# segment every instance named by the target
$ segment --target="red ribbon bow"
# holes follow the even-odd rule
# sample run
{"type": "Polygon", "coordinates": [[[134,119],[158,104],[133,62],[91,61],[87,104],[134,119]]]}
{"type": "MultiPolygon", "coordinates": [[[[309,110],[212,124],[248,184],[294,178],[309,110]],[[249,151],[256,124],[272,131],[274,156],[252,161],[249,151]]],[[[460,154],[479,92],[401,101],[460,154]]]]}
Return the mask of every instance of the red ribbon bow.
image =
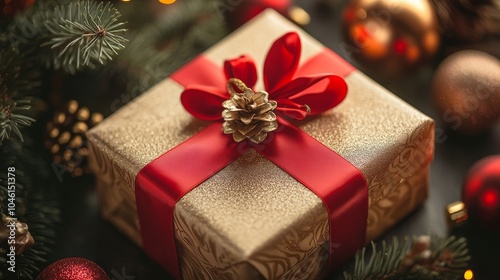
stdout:
{"type": "MultiPolygon", "coordinates": [[[[270,99],[277,101],[278,105],[275,110],[285,116],[300,120],[304,119],[308,113],[304,105],[308,105],[311,115],[320,114],[338,105],[345,97],[347,93],[347,86],[343,78],[330,74],[318,74],[316,69],[307,64],[299,68],[299,63],[301,52],[301,43],[299,35],[295,32],[290,32],[275,41],[267,55],[264,66],[264,84],[270,99]]],[[[209,74],[212,78],[213,85],[189,85],[182,94],[181,99],[183,105],[187,111],[197,118],[209,121],[221,120],[222,103],[230,97],[226,89],[225,81],[230,78],[237,78],[243,81],[248,87],[253,88],[257,81],[257,72],[255,63],[249,56],[243,55],[235,59],[225,61],[224,66],[225,79],[220,71],[209,74]],[[225,84],[219,84],[222,80],[225,84]]]]}
{"type": "MultiPolygon", "coordinates": [[[[177,278],[181,278],[175,246],[173,215],[176,202],[191,190],[239,157],[243,153],[231,136],[223,134],[220,122],[213,122],[201,131],[145,166],[137,175],[135,193],[143,246],[147,253],[177,278]]],[[[259,146],[251,146],[320,197],[328,211],[330,227],[330,264],[337,265],[350,257],[364,244],[368,206],[368,200],[366,182],[363,176],[353,165],[309,135],[278,117],[281,127],[271,140],[259,146]]],[[[347,87],[342,77],[330,74],[316,74],[321,72],[330,73],[334,72],[346,77],[354,68],[328,49],[318,52],[299,67],[301,45],[298,33],[292,32],[284,35],[273,44],[267,56],[264,67],[264,84],[271,98],[278,102],[277,113],[302,120],[307,114],[304,104],[308,105],[312,115],[321,113],[339,104],[346,97],[347,87]]],[[[201,55],[170,77],[185,87],[181,100],[186,110],[196,117],[205,120],[216,121],[221,119],[222,103],[230,97],[226,89],[226,80],[234,76],[253,88],[257,80],[256,66],[247,55],[225,62],[223,76],[220,68],[201,55]]]]}

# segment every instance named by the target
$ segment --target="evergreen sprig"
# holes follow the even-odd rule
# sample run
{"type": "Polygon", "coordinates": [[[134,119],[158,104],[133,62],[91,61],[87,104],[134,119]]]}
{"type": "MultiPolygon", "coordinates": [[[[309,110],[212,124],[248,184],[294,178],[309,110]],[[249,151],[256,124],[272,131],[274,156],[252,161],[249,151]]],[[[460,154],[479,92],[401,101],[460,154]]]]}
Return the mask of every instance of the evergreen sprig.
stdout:
{"type": "Polygon", "coordinates": [[[121,16],[120,12],[109,2],[105,3],[94,0],[64,1],[49,0],[45,1],[38,1],[35,6],[24,13],[16,16],[12,24],[7,28],[8,34],[2,36],[6,42],[22,50],[36,45],[39,60],[49,67],[60,69],[73,73],[85,67],[94,67],[112,59],[124,46],[125,38],[121,35],[127,30],[121,27],[126,23],[118,21],[121,16]]]}
{"type": "Polygon", "coordinates": [[[34,6],[23,13],[18,15],[10,23],[0,25],[0,145],[6,140],[23,141],[22,127],[30,126],[35,120],[30,104],[32,97],[36,96],[36,90],[40,85],[40,72],[41,64],[56,69],[63,69],[68,72],[73,73],[85,67],[93,67],[107,62],[121,50],[127,40],[120,35],[126,31],[123,27],[124,23],[117,20],[122,16],[110,2],[105,3],[92,0],[65,1],[57,0],[38,1],[34,6]]]}
{"type": "Polygon", "coordinates": [[[464,272],[470,259],[466,239],[453,236],[446,238],[425,235],[427,236],[414,237],[412,242],[408,242],[408,238],[404,238],[402,242],[394,237],[391,246],[382,240],[382,249],[377,252],[377,247],[373,241],[371,245],[371,255],[367,260],[366,255],[366,247],[356,253],[354,269],[351,273],[344,272],[344,280],[363,280],[416,279],[460,279],[464,272]]]}
{"type": "Polygon", "coordinates": [[[107,3],[91,1],[77,1],[61,6],[56,6],[53,13],[55,20],[46,22],[47,29],[50,33],[46,36],[51,39],[41,45],[44,46],[50,46],[54,54],[52,64],[57,69],[64,68],[72,73],[84,66],[94,67],[99,64],[104,64],[106,60],[111,60],[113,55],[117,55],[119,50],[123,49],[126,39],[118,34],[124,33],[127,30],[123,28],[124,22],[119,22],[118,19],[121,15],[118,11],[111,3],[107,3]]]}
{"type": "Polygon", "coordinates": [[[6,140],[10,140],[14,135],[17,136],[17,140],[23,141],[22,127],[29,126],[35,121],[29,114],[31,100],[29,96],[35,93],[37,88],[40,84],[39,77],[39,71],[35,68],[31,57],[18,53],[15,48],[8,48],[0,50],[0,86],[0,145],[6,140]]]}
{"type": "Polygon", "coordinates": [[[13,134],[17,136],[18,140],[24,141],[23,135],[21,132],[21,126],[29,126],[36,120],[32,118],[23,114],[22,115],[23,111],[27,111],[31,108],[30,103],[32,101],[24,99],[15,101],[13,100],[6,100],[6,102],[0,102],[0,144],[5,140],[11,138],[13,134]]]}

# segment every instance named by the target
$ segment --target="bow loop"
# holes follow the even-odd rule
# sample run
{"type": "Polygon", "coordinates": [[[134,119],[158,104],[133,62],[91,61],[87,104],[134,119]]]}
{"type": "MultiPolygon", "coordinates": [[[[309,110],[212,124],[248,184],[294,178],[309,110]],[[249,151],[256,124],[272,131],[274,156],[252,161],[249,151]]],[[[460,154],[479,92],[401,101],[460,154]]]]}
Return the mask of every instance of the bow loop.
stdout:
{"type": "Polygon", "coordinates": [[[343,101],[347,93],[347,85],[342,77],[334,75],[322,74],[320,75],[308,76],[295,79],[290,82],[283,87],[272,93],[272,97],[279,102],[279,108],[285,99],[300,104],[307,104],[310,108],[310,115],[316,115],[333,108],[343,101]]]}
{"type": "Polygon", "coordinates": [[[254,87],[257,81],[257,69],[254,62],[252,58],[246,55],[242,55],[236,59],[226,60],[224,63],[224,72],[227,79],[233,78],[237,78],[249,87],[252,88],[254,87]]]}
{"type": "Polygon", "coordinates": [[[291,80],[297,69],[299,64],[301,52],[301,45],[300,38],[296,32],[289,32],[275,41],[269,51],[264,64],[264,83],[266,90],[270,93],[283,86],[291,80]]]}
{"type": "Polygon", "coordinates": [[[199,119],[207,121],[215,121],[221,119],[222,103],[230,97],[225,90],[217,87],[197,85],[185,89],[181,96],[181,102],[183,106],[190,114],[199,119]]]}

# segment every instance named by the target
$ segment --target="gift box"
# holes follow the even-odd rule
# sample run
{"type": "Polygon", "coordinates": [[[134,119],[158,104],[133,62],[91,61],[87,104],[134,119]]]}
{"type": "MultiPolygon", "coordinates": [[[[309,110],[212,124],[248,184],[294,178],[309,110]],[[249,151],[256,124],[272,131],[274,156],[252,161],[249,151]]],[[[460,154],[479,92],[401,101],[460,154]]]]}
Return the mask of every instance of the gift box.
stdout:
{"type": "Polygon", "coordinates": [[[268,10],[109,117],[87,133],[90,149],[90,166],[96,176],[102,214],[177,278],[190,279],[316,279],[353,256],[356,250],[379,236],[419,206],[427,198],[429,166],[433,155],[433,121],[354,68],[337,55],[274,11],[268,10]]]}

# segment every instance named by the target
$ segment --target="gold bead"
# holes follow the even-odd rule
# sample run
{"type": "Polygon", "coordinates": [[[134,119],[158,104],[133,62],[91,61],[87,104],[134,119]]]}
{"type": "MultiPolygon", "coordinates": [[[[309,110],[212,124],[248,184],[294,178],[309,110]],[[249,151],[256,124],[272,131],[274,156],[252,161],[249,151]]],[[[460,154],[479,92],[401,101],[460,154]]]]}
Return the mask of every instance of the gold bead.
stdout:
{"type": "Polygon", "coordinates": [[[91,116],[92,125],[96,125],[100,123],[103,119],[103,115],[99,113],[93,113],[91,116]]]}
{"type": "Polygon", "coordinates": [[[74,114],[78,109],[79,105],[77,101],[76,100],[72,100],[68,102],[68,110],[69,114],[74,114]]]}
{"type": "Polygon", "coordinates": [[[51,153],[55,154],[59,152],[60,148],[61,147],[57,144],[53,144],[51,148],[50,147],[51,153]]]}
{"type": "Polygon", "coordinates": [[[69,142],[70,138],[71,138],[71,134],[70,133],[66,131],[67,132],[62,133],[58,140],[59,144],[63,145],[69,142]]]}
{"type": "Polygon", "coordinates": [[[74,124],[72,129],[73,133],[77,134],[81,134],[87,131],[88,129],[88,125],[86,123],[82,122],[76,122],[78,123],[74,124]]]}
{"type": "Polygon", "coordinates": [[[65,150],[63,154],[63,158],[66,162],[67,161],[71,160],[71,158],[73,154],[74,153],[70,150],[65,150]]]}
{"type": "Polygon", "coordinates": [[[69,145],[71,148],[75,149],[81,147],[83,143],[83,140],[81,136],[78,135],[74,137],[71,141],[69,145]]]}
{"type": "Polygon", "coordinates": [[[60,112],[61,113],[56,114],[54,120],[55,123],[59,124],[63,124],[66,120],[66,115],[64,113],[60,112]]]}
{"type": "Polygon", "coordinates": [[[78,111],[77,115],[77,119],[81,121],[84,121],[88,119],[90,115],[89,109],[85,107],[83,107],[78,111]]]}
{"type": "Polygon", "coordinates": [[[51,138],[56,138],[59,134],[59,129],[57,128],[53,128],[50,132],[49,134],[51,138]]]}

